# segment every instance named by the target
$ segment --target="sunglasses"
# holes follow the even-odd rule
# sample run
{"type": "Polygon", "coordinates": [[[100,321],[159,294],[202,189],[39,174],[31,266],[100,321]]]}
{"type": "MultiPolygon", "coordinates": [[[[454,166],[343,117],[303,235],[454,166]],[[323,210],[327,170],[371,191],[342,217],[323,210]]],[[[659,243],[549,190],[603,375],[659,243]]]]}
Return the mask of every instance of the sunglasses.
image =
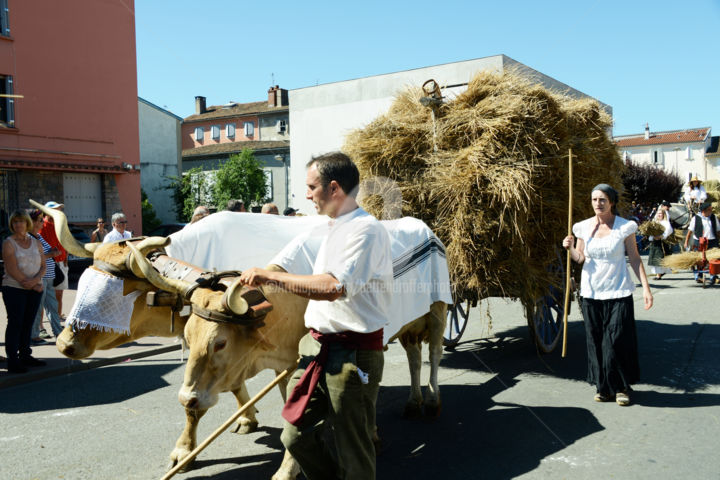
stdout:
{"type": "Polygon", "coordinates": [[[129,222],[125,221],[118,221],[115,223],[122,224],[126,224],[129,222]]]}

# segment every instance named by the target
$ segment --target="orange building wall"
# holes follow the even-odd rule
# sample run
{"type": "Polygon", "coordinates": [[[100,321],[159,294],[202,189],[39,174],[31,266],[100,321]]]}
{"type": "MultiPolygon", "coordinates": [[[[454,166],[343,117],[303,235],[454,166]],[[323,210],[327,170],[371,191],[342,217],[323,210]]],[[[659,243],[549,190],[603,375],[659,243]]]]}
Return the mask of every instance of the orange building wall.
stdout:
{"type": "Polygon", "coordinates": [[[256,141],[261,140],[259,128],[259,117],[256,115],[231,118],[227,118],[187,123],[183,123],[181,131],[182,141],[182,149],[184,150],[203,146],[244,141],[256,141]],[[234,140],[226,137],[225,126],[229,123],[234,123],[236,127],[234,140]],[[221,131],[219,140],[213,140],[211,137],[211,126],[219,124],[221,131]],[[244,125],[245,121],[254,123],[254,134],[251,136],[245,136],[244,125]],[[202,127],[205,129],[204,141],[200,142],[195,140],[195,128],[202,127]]]}
{"type": "Polygon", "coordinates": [[[128,217],[131,230],[141,232],[140,181],[139,171],[122,169],[122,164],[139,165],[137,81],[133,0],[118,2],[91,0],[75,0],[68,2],[53,0],[9,0],[9,15],[12,40],[0,39],[0,73],[14,76],[14,93],[25,95],[15,102],[15,130],[0,131],[0,158],[28,159],[45,162],[44,170],[70,171],[66,165],[71,164],[75,171],[91,171],[115,175],[122,208],[128,217]]]}

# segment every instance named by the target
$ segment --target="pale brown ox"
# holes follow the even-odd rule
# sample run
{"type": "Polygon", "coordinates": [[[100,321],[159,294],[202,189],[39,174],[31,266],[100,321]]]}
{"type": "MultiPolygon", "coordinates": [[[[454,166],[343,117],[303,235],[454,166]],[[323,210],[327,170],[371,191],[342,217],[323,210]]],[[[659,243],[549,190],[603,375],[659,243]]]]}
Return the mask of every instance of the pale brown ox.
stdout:
{"type": "MultiPolygon", "coordinates": [[[[249,399],[244,382],[266,368],[278,373],[293,365],[298,355],[298,342],[305,333],[304,314],[308,300],[277,288],[263,287],[263,292],[274,308],[266,316],[263,325],[255,329],[210,321],[192,314],[185,326],[185,335],[190,351],[183,384],[179,393],[179,399],[186,411],[186,425],[171,454],[170,468],[185,458],[197,445],[196,433],[198,420],[217,402],[220,392],[233,392],[240,405],[249,399]]],[[[418,416],[424,405],[427,415],[438,415],[441,405],[437,379],[438,366],[441,357],[446,305],[441,302],[435,302],[428,313],[408,324],[392,338],[398,338],[405,349],[408,357],[411,376],[411,391],[405,410],[406,416],[418,416]],[[421,361],[421,346],[423,341],[429,343],[431,371],[427,398],[423,401],[420,379],[421,361]]],[[[159,288],[170,291],[183,292],[188,285],[161,277],[142,256],[138,254],[138,260],[145,276],[159,288]]],[[[272,478],[277,480],[296,478],[300,468],[286,451],[281,467],[272,478]]],[[[206,296],[197,298],[193,295],[192,302],[208,309],[222,311],[222,306],[216,303],[216,297],[206,296]]],[[[242,426],[245,432],[257,428],[257,421],[242,426]]],[[[287,380],[279,384],[284,400],[287,380]]],[[[283,271],[279,266],[269,265],[268,270],[283,271]]]]}
{"type": "MultiPolygon", "coordinates": [[[[199,420],[209,408],[217,402],[219,393],[229,391],[235,395],[239,407],[249,400],[244,382],[266,368],[279,372],[293,364],[297,357],[298,340],[305,334],[303,316],[307,300],[287,292],[265,289],[265,294],[275,307],[265,319],[265,325],[257,329],[210,322],[195,315],[182,319],[176,318],[175,331],[180,333],[183,326],[186,339],[190,345],[190,354],[179,398],[186,411],[186,425],[171,454],[170,468],[188,455],[197,445],[196,431],[199,420]]],[[[54,218],[60,241],[70,253],[103,261],[123,273],[132,272],[137,278],[125,278],[126,291],[140,290],[144,293],[135,301],[129,335],[86,329],[74,331],[69,326],[61,335],[58,347],[61,352],[73,358],[85,358],[97,349],[107,349],[147,335],[170,335],[170,307],[148,307],[145,302],[146,292],[156,289],[144,277],[148,277],[157,288],[169,291],[183,289],[187,285],[160,277],[144,259],[144,251],[166,244],[168,239],[147,239],[148,243],[139,245],[143,251],[137,256],[142,262],[128,262],[131,246],[124,243],[80,245],[70,234],[64,214],[33,203],[54,218]]],[[[437,380],[437,372],[442,350],[442,337],[445,319],[445,303],[437,302],[431,306],[430,312],[407,325],[393,338],[399,338],[408,356],[411,378],[410,396],[405,409],[405,416],[419,416],[423,407],[428,415],[438,415],[441,405],[437,380]],[[422,341],[429,342],[431,370],[427,398],[423,401],[420,379],[422,341]]],[[[199,288],[192,295],[191,302],[203,308],[228,314],[232,313],[222,306],[222,292],[199,288]]],[[[278,479],[296,478],[299,469],[287,451],[282,465],[273,478],[278,479]]],[[[249,409],[247,417],[239,418],[236,432],[247,433],[258,428],[254,409],[249,409]]],[[[244,309],[240,298],[229,302],[238,311],[244,309]]],[[[278,385],[284,399],[287,381],[278,385]]]]}

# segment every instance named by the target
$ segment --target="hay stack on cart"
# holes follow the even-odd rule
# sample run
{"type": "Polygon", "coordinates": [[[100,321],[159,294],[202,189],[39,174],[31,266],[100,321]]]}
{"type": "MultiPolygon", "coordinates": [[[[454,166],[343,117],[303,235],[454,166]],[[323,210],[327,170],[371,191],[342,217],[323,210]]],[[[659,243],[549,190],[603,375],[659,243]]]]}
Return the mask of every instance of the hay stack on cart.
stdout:
{"type": "MultiPolygon", "coordinates": [[[[490,296],[518,296],[528,308],[553,285],[561,288],[564,280],[560,269],[550,267],[558,264],[558,250],[567,230],[568,180],[568,149],[572,148],[574,159],[574,222],[591,216],[590,193],[593,186],[602,182],[621,188],[620,176],[624,166],[610,137],[611,119],[596,101],[573,99],[554,93],[511,72],[500,73],[480,73],[469,82],[467,90],[452,99],[445,99],[433,108],[424,106],[420,99],[427,96],[421,89],[409,89],[398,96],[388,112],[349,136],[343,149],[357,162],[362,178],[386,177],[397,182],[402,193],[401,210],[392,214],[415,216],[425,221],[446,245],[451,278],[457,297],[476,300],[490,296]]],[[[361,195],[361,205],[377,217],[383,217],[383,202],[379,195],[361,195]]]]}

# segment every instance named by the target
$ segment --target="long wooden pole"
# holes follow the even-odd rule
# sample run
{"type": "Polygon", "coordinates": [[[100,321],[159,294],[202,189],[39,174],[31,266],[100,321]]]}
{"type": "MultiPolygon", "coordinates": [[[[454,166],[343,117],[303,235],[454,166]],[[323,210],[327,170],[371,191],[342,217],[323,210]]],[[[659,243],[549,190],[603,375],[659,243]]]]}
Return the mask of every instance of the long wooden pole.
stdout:
{"type": "MultiPolygon", "coordinates": [[[[567,345],[567,333],[568,313],[570,301],[571,277],[571,254],[570,249],[567,250],[566,269],[566,276],[563,321],[563,336],[562,357],[566,357],[567,345]]],[[[572,149],[569,149],[568,158],[568,181],[569,185],[568,202],[568,223],[567,234],[568,236],[572,234],[572,221],[573,199],[573,178],[572,155],[572,149]]]]}
{"type": "Polygon", "coordinates": [[[181,461],[161,478],[161,480],[167,480],[171,478],[190,462],[203,450],[223,432],[228,428],[245,412],[264,396],[283,379],[296,369],[297,363],[282,372],[271,382],[239,409],[227,420],[181,461]]]}

